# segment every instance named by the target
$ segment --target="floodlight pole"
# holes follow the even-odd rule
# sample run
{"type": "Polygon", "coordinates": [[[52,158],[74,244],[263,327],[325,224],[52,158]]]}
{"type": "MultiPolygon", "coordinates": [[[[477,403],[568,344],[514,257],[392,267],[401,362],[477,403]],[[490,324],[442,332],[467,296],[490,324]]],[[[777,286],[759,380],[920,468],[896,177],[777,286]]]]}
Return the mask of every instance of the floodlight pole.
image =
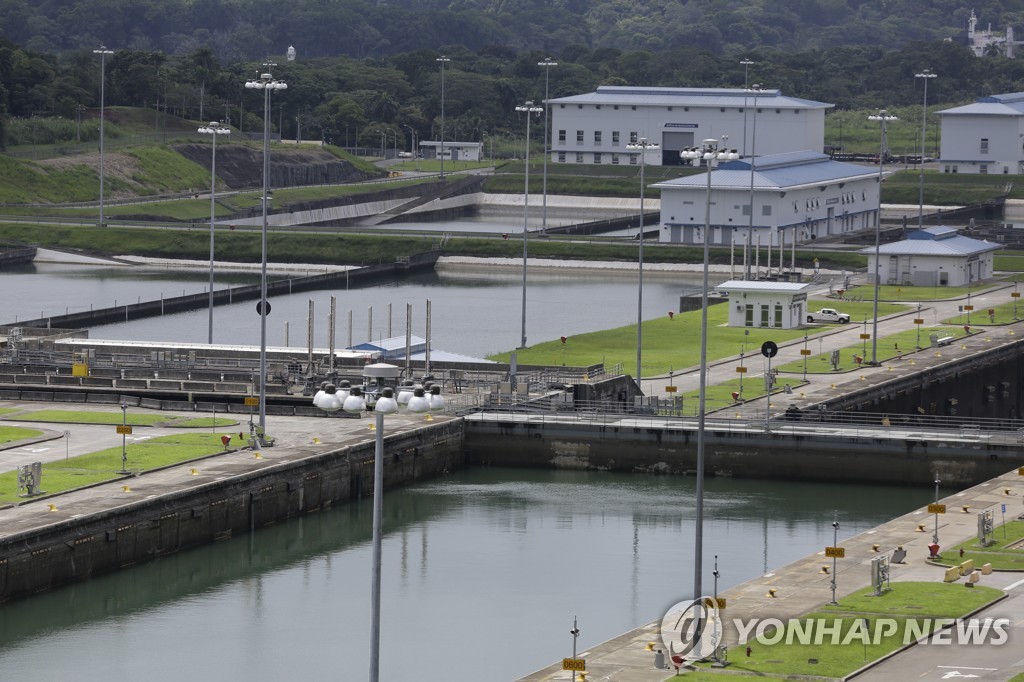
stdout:
{"type": "Polygon", "coordinates": [[[922,78],[924,85],[924,89],[922,113],[921,154],[919,172],[919,205],[918,228],[923,228],[923,205],[924,183],[924,167],[926,144],[927,96],[929,80],[938,76],[927,68],[920,73],[915,74],[915,78],[922,78]]]}
{"type": "Polygon", "coordinates": [[[528,221],[529,213],[529,153],[530,131],[530,116],[543,111],[542,107],[535,107],[533,101],[526,101],[524,105],[516,106],[514,111],[526,113],[525,164],[524,187],[524,214],[522,280],[522,317],[521,340],[520,348],[527,348],[526,320],[527,292],[528,221]]]}
{"type": "Polygon", "coordinates": [[[638,292],[637,315],[637,341],[636,380],[639,387],[642,376],[642,329],[643,315],[642,311],[643,293],[644,224],[645,172],[645,159],[647,150],[656,150],[660,148],[658,144],[650,142],[645,137],[641,137],[634,143],[627,144],[627,150],[640,150],[640,214],[638,238],[638,292]]]}
{"type": "Polygon", "coordinates": [[[874,275],[873,318],[872,341],[872,357],[870,363],[874,367],[879,364],[877,360],[877,339],[880,275],[880,238],[882,211],[882,187],[884,162],[887,151],[887,143],[886,122],[898,120],[896,116],[889,115],[885,109],[879,111],[878,115],[869,116],[868,120],[880,122],[881,132],[880,143],[878,183],[878,210],[876,219],[874,275]]]}
{"type": "Polygon", "coordinates": [[[550,115],[548,102],[549,98],[549,74],[551,68],[559,65],[548,56],[544,61],[538,62],[538,66],[543,67],[545,72],[545,87],[544,110],[545,119],[544,142],[543,179],[543,200],[542,223],[542,234],[546,234],[547,220],[547,169],[548,157],[550,153],[550,140],[549,123],[550,115]]]}

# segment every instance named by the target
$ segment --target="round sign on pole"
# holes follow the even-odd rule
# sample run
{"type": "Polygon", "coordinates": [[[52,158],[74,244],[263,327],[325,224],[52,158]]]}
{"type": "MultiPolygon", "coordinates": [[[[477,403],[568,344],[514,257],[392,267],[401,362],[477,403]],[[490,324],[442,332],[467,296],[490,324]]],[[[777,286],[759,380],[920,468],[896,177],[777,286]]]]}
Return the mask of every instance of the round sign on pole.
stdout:
{"type": "Polygon", "coordinates": [[[771,341],[765,341],[761,346],[761,351],[762,355],[768,358],[771,358],[776,356],[778,352],[778,347],[776,343],[771,341]]]}
{"type": "MultiPolygon", "coordinates": [[[[257,313],[263,315],[262,306],[264,301],[259,301],[256,306],[257,313]]],[[[266,314],[269,315],[271,311],[271,305],[269,301],[266,301],[266,314]]]]}

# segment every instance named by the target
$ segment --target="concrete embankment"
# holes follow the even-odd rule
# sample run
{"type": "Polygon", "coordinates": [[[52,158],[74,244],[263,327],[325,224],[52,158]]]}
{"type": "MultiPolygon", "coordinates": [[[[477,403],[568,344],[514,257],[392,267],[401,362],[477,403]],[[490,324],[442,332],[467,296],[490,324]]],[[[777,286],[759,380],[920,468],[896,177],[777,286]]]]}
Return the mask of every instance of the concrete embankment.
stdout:
{"type": "MultiPolygon", "coordinates": [[[[296,445],[267,448],[258,453],[241,450],[59,495],[0,509],[0,601],[23,596],[203,544],[372,493],[374,442],[365,419],[317,419],[332,435],[330,444],[303,438],[298,426],[286,440],[296,445]]],[[[420,416],[402,416],[387,419],[385,442],[385,487],[392,487],[444,473],[464,465],[462,420],[441,418],[425,424],[420,416]]]]}

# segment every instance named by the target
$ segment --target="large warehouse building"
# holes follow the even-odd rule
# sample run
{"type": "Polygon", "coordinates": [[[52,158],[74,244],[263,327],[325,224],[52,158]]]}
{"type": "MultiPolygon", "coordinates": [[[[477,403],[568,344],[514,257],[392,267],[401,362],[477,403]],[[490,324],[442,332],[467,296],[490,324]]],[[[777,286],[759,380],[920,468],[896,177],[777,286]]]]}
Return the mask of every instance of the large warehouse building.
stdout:
{"type": "Polygon", "coordinates": [[[1024,169],[1024,92],[985,96],[970,104],[937,112],[941,119],[940,165],[944,173],[983,174],[1021,174],[1024,169]]]}
{"type": "Polygon", "coordinates": [[[679,153],[682,149],[699,145],[703,139],[728,137],[727,145],[745,157],[804,150],[823,152],[825,111],[834,105],[786,96],[777,90],[677,88],[601,86],[594,92],[550,100],[552,161],[557,163],[616,164],[639,164],[639,151],[626,149],[641,137],[660,146],[660,153],[647,153],[646,164],[680,165],[679,153]]]}

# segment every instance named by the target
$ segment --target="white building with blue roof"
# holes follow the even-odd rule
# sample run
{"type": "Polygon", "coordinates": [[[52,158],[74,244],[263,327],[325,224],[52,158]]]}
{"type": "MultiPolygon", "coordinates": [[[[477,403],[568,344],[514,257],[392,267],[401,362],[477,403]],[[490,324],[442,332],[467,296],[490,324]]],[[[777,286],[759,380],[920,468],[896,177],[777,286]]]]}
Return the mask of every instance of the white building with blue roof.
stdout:
{"type": "MultiPolygon", "coordinates": [[[[881,284],[920,286],[966,286],[974,282],[991,279],[994,267],[994,252],[1001,249],[1003,245],[960,235],[956,228],[945,226],[935,226],[912,231],[905,240],[881,245],[879,249],[879,279],[881,284]]],[[[875,247],[863,248],[860,252],[868,257],[868,280],[873,282],[875,270],[875,247]]]]}
{"type": "Polygon", "coordinates": [[[551,113],[551,161],[559,163],[639,165],[639,151],[627,150],[627,145],[643,138],[660,146],[658,152],[648,152],[645,163],[659,165],[682,165],[679,151],[699,144],[702,139],[728,137],[728,144],[745,157],[753,155],[756,136],[756,154],[761,155],[804,149],[822,151],[824,142],[824,114],[835,105],[786,96],[778,90],[760,90],[732,89],[601,86],[594,92],[548,100],[551,113]]]}
{"type": "MultiPolygon", "coordinates": [[[[763,247],[808,242],[816,239],[875,227],[879,208],[879,172],[873,168],[835,161],[818,151],[799,151],[725,162],[710,172],[711,190],[711,243],[717,245],[744,244],[763,247]]],[[[659,241],[669,243],[703,244],[708,176],[705,172],[651,185],[661,190],[661,228],[659,241]]]]}
{"type": "Polygon", "coordinates": [[[1024,174],[1024,91],[983,97],[970,104],[936,112],[940,116],[941,126],[940,165],[943,173],[990,174],[1024,174]]]}

